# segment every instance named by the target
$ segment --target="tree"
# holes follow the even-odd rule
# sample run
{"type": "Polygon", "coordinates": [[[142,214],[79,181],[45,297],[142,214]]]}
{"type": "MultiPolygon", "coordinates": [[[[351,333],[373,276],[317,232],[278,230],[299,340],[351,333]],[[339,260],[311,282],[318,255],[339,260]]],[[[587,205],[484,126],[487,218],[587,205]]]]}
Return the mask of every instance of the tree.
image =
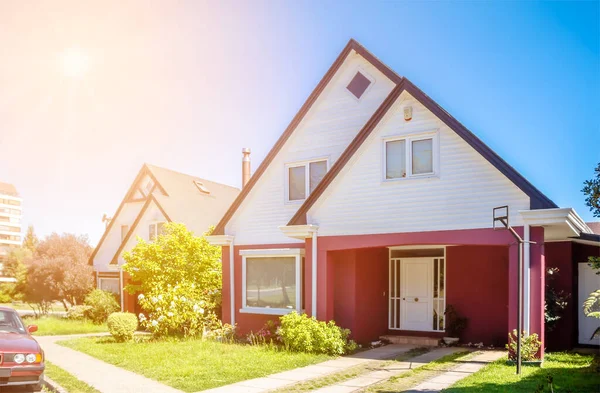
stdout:
{"type": "Polygon", "coordinates": [[[15,283],[8,283],[4,285],[4,289],[11,298],[13,300],[22,300],[27,279],[27,267],[26,263],[32,258],[33,254],[28,248],[22,247],[12,249],[8,256],[7,260],[4,264],[3,269],[3,275],[17,279],[15,283]]]}
{"type": "Polygon", "coordinates": [[[146,313],[140,315],[140,320],[143,325],[156,335],[165,335],[180,334],[191,336],[201,333],[204,326],[215,319],[216,312],[220,309],[221,295],[221,253],[219,247],[211,246],[205,238],[195,236],[182,224],[169,223],[164,226],[164,234],[159,236],[154,242],[147,242],[139,237],[137,245],[123,256],[126,262],[122,269],[130,275],[132,283],[125,287],[130,294],[138,294],[139,304],[146,313]]]}
{"type": "MultiPolygon", "coordinates": [[[[584,188],[581,190],[586,197],[585,202],[592,212],[594,217],[600,217],[600,162],[595,169],[595,177],[589,180],[584,181],[584,188]]],[[[590,266],[597,270],[596,274],[600,275],[600,257],[594,256],[588,257],[590,266]]]]}
{"type": "Polygon", "coordinates": [[[562,290],[556,290],[554,282],[559,272],[559,268],[546,268],[546,275],[545,298],[545,328],[547,332],[554,330],[557,323],[563,316],[565,310],[568,304],[568,299],[570,298],[570,294],[562,290]]]}
{"type": "Polygon", "coordinates": [[[38,244],[39,244],[39,240],[35,233],[33,225],[29,225],[25,236],[23,242],[23,248],[25,248],[34,253],[38,244]]]}
{"type": "Polygon", "coordinates": [[[93,288],[93,268],[87,264],[92,249],[86,236],[78,236],[71,234],[60,235],[53,233],[38,244],[34,254],[27,264],[27,278],[24,290],[24,297],[26,301],[37,304],[40,312],[46,313],[50,304],[54,301],[61,301],[66,309],[71,305],[82,304],[86,294],[93,288]]]}

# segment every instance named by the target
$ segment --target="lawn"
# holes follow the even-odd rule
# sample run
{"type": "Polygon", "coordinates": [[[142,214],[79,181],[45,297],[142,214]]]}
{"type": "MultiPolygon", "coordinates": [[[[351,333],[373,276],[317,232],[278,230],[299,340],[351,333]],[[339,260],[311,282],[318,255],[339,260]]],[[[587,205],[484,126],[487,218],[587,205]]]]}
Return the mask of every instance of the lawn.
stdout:
{"type": "Polygon", "coordinates": [[[46,367],[45,372],[46,376],[48,377],[65,389],[68,393],[100,393],[100,392],[87,384],[81,381],[75,377],[71,374],[59,367],[47,361],[45,363],[46,367]]]}
{"type": "Polygon", "coordinates": [[[70,320],[62,317],[46,316],[48,317],[34,318],[24,318],[23,321],[26,325],[38,325],[38,331],[32,334],[35,336],[54,335],[64,335],[90,333],[108,332],[106,324],[98,325],[86,320],[78,321],[70,320]]]}
{"type": "MultiPolygon", "coordinates": [[[[16,310],[20,310],[33,311],[33,309],[26,303],[20,302],[14,301],[16,302],[8,303],[0,303],[0,306],[8,307],[12,308],[16,310]]],[[[63,312],[66,310],[65,309],[62,303],[58,302],[54,302],[51,306],[51,311],[63,312]]]]}
{"type": "Polygon", "coordinates": [[[330,356],[299,353],[291,353],[259,346],[219,343],[210,341],[192,340],[175,340],[153,341],[145,337],[130,343],[117,343],[110,337],[87,337],[58,342],[59,344],[88,354],[104,361],[140,374],[186,392],[195,392],[254,378],[262,377],[271,374],[328,360],[330,356]]]}
{"type": "Polygon", "coordinates": [[[530,393],[535,392],[539,385],[544,385],[544,392],[551,392],[547,382],[547,376],[551,375],[553,379],[553,388],[555,393],[600,392],[600,375],[596,369],[600,364],[600,356],[582,355],[571,353],[547,353],[542,368],[528,366],[524,366],[520,377],[515,374],[515,366],[506,365],[506,359],[497,361],[487,366],[478,372],[458,382],[443,392],[448,393],[484,393],[517,392],[530,393]]]}

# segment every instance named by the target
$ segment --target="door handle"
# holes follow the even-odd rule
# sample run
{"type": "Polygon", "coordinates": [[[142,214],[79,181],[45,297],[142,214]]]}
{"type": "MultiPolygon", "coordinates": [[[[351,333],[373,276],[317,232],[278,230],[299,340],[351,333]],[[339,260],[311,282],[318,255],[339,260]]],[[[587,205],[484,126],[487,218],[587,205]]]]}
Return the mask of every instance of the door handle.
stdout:
{"type": "Polygon", "coordinates": [[[417,302],[420,300],[418,298],[414,298],[414,301],[417,302]]]}
{"type": "Polygon", "coordinates": [[[402,300],[406,300],[406,298],[402,298],[402,300]]]}

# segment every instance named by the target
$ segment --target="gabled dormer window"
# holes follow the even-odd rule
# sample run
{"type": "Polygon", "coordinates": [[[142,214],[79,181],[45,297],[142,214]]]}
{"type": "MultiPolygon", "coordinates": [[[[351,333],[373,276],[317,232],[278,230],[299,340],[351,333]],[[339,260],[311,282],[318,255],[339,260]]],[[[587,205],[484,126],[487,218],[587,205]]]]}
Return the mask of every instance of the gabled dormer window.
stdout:
{"type": "Polygon", "coordinates": [[[435,176],[438,172],[438,161],[437,150],[438,140],[437,133],[429,133],[425,134],[388,138],[384,140],[384,169],[383,167],[384,180],[391,180],[409,178],[435,176]]]}
{"type": "Polygon", "coordinates": [[[288,202],[303,201],[318,185],[325,175],[328,169],[328,161],[324,159],[291,164],[286,164],[286,199],[288,202]]]}
{"type": "Polygon", "coordinates": [[[157,237],[163,234],[164,222],[156,222],[149,225],[149,239],[150,241],[154,241],[157,237]]]}

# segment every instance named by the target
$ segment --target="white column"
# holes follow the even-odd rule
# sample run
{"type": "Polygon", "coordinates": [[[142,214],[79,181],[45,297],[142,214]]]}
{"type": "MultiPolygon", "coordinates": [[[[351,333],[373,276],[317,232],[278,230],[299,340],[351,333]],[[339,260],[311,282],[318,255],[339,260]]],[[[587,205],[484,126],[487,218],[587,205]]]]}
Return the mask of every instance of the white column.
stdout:
{"type": "Polygon", "coordinates": [[[528,224],[524,224],[524,233],[523,256],[523,270],[524,268],[523,277],[523,314],[523,328],[529,335],[530,327],[530,256],[530,227],[528,224]]]}
{"type": "Polygon", "coordinates": [[[311,286],[312,292],[312,301],[311,316],[317,318],[317,249],[318,251],[317,244],[317,233],[315,230],[312,234],[312,282],[311,286]]]}
{"type": "Polygon", "coordinates": [[[123,273],[122,266],[120,266],[120,278],[119,276],[120,295],[121,311],[124,312],[124,294],[123,277],[123,273]]]}
{"type": "Polygon", "coordinates": [[[230,299],[231,321],[231,325],[235,325],[235,289],[234,266],[234,243],[232,239],[229,245],[230,253],[229,257],[230,261],[230,299]]]}

